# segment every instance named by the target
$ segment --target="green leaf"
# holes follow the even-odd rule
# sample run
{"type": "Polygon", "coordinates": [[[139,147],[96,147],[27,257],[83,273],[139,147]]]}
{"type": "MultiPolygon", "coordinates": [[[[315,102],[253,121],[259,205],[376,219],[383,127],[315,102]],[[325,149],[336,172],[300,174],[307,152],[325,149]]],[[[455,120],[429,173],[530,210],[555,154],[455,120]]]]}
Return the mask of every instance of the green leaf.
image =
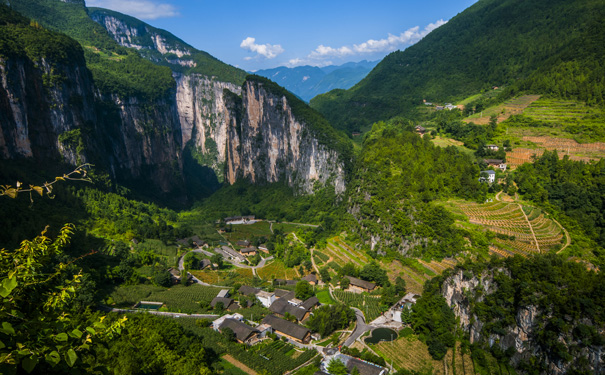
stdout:
{"type": "Polygon", "coordinates": [[[38,359],[37,356],[33,355],[32,356],[26,357],[23,359],[21,363],[23,368],[27,373],[31,373],[35,367],[38,363],[38,359]]]}
{"type": "Polygon", "coordinates": [[[92,335],[95,335],[96,333],[96,331],[91,327],[86,327],[86,331],[92,335]]]}
{"type": "Polygon", "coordinates": [[[78,358],[77,355],[73,349],[69,349],[66,355],[66,359],[67,363],[72,368],[78,358]]]}
{"type": "Polygon", "coordinates": [[[4,343],[1,341],[0,342],[0,349],[4,349],[6,347],[4,343]]]}
{"type": "Polygon", "coordinates": [[[55,336],[55,340],[60,341],[67,341],[68,339],[68,335],[65,333],[61,333],[55,336]]]}
{"type": "Polygon", "coordinates": [[[17,285],[17,281],[16,276],[12,276],[14,277],[3,279],[1,283],[0,284],[0,296],[5,297],[6,297],[15,289],[17,285]]]}
{"type": "Polygon", "coordinates": [[[2,329],[0,329],[0,332],[4,333],[8,335],[15,335],[15,333],[14,329],[11,324],[7,322],[3,322],[2,325],[2,329]]]}
{"type": "Polygon", "coordinates": [[[78,329],[74,329],[71,333],[73,337],[80,338],[82,337],[83,333],[83,332],[78,329]]]}
{"type": "Polygon", "coordinates": [[[56,351],[54,351],[46,355],[45,360],[53,366],[53,367],[59,363],[61,359],[59,353],[56,351]]]}

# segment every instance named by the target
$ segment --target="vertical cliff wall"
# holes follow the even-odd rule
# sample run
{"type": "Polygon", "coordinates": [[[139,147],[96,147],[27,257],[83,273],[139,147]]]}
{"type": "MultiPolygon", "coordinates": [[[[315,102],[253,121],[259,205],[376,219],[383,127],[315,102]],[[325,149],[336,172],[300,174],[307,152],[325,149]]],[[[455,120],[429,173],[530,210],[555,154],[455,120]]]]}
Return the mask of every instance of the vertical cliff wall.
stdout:
{"type": "Polygon", "coordinates": [[[322,135],[310,124],[294,113],[292,103],[296,98],[289,98],[280,91],[273,89],[275,84],[253,79],[246,81],[243,87],[241,102],[232,95],[225,95],[229,102],[226,115],[228,124],[226,180],[232,184],[239,179],[247,179],[254,183],[274,182],[283,181],[300,193],[312,193],[316,182],[321,186],[331,183],[338,194],[345,190],[345,167],[342,155],[338,151],[319,141],[322,135]]]}

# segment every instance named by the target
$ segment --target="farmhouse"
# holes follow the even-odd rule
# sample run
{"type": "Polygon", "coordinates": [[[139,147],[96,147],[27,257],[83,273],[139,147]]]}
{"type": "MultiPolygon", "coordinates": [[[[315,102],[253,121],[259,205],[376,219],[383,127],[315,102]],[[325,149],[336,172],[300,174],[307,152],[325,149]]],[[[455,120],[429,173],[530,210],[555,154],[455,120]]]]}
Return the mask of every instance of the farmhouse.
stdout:
{"type": "Polygon", "coordinates": [[[273,315],[268,315],[263,319],[262,324],[268,324],[272,328],[275,333],[281,336],[284,336],[291,340],[301,343],[306,344],[310,341],[311,337],[311,333],[309,329],[299,325],[277,317],[273,315]]]}
{"type": "Polygon", "coordinates": [[[246,247],[250,246],[250,241],[248,240],[239,240],[236,244],[237,246],[242,247],[246,247]]]}
{"type": "Polygon", "coordinates": [[[426,133],[426,128],[423,127],[419,125],[418,124],[415,128],[416,133],[422,136],[423,135],[426,133]]]}
{"type": "Polygon", "coordinates": [[[225,328],[229,328],[233,331],[238,342],[243,343],[248,343],[253,340],[259,333],[259,331],[238,320],[232,319],[225,319],[221,325],[220,325],[218,330],[222,333],[225,328]]]}
{"type": "Polygon", "coordinates": [[[208,259],[202,259],[200,263],[200,269],[202,270],[208,267],[212,266],[212,264],[210,260],[208,259]]]}
{"type": "Polygon", "coordinates": [[[241,216],[234,216],[232,217],[228,217],[224,218],[224,222],[227,224],[231,224],[243,221],[241,216]]]}
{"type": "Polygon", "coordinates": [[[301,307],[290,304],[289,301],[284,299],[285,298],[280,298],[273,302],[269,308],[270,311],[281,318],[285,318],[287,314],[294,316],[297,320],[299,322],[305,319],[309,316],[309,311],[301,307]]]}
{"type": "Polygon", "coordinates": [[[251,246],[249,247],[243,248],[239,250],[240,254],[241,254],[247,257],[248,256],[255,256],[257,253],[257,248],[253,246],[251,246]]]}
{"type": "Polygon", "coordinates": [[[289,291],[281,289],[275,289],[275,291],[274,292],[277,298],[284,298],[287,300],[291,300],[289,299],[295,298],[295,292],[293,291],[289,291]]]}
{"type": "Polygon", "coordinates": [[[263,245],[259,245],[258,248],[261,251],[268,254],[269,253],[269,249],[268,249],[266,244],[261,244],[263,245]]]}
{"type": "Polygon", "coordinates": [[[397,322],[402,323],[402,313],[403,309],[409,309],[415,304],[417,300],[420,296],[412,293],[408,293],[396,304],[393,307],[393,320],[397,322]]]}
{"type": "Polygon", "coordinates": [[[217,297],[215,297],[211,302],[210,304],[212,308],[215,308],[218,303],[223,303],[223,305],[224,309],[232,311],[235,310],[239,309],[239,305],[231,298],[217,297]]]}
{"type": "Polygon", "coordinates": [[[229,247],[227,246],[223,246],[219,249],[215,249],[216,252],[220,254],[225,258],[231,259],[235,261],[241,262],[245,262],[245,257],[240,254],[229,247]]]}
{"type": "Polygon", "coordinates": [[[346,277],[350,280],[349,290],[351,291],[359,293],[364,292],[370,292],[376,288],[376,284],[374,283],[359,279],[354,277],[348,276],[346,277]]]}
{"type": "Polygon", "coordinates": [[[507,169],[507,164],[501,159],[484,159],[484,162],[490,166],[496,167],[504,171],[507,169]]]}
{"type": "Polygon", "coordinates": [[[236,313],[228,315],[224,315],[220,317],[212,322],[212,326],[215,331],[218,331],[220,326],[221,326],[225,319],[231,319],[241,321],[245,318],[241,314],[237,313],[236,313]]]}
{"type": "Polygon", "coordinates": [[[267,291],[262,291],[257,292],[256,295],[257,299],[261,302],[262,305],[268,308],[269,307],[273,304],[276,299],[276,297],[275,293],[265,292],[267,291]]]}
{"type": "Polygon", "coordinates": [[[498,151],[499,149],[500,148],[496,145],[492,144],[484,145],[485,149],[492,151],[498,151]]]}
{"type": "Polygon", "coordinates": [[[222,289],[217,295],[218,298],[225,298],[229,297],[229,289],[222,289]]]}
{"type": "Polygon", "coordinates": [[[203,241],[199,236],[195,235],[195,236],[177,240],[177,243],[181,246],[187,247],[191,246],[196,247],[207,247],[207,242],[203,241]]]}
{"type": "Polygon", "coordinates": [[[318,298],[315,296],[313,296],[306,300],[301,304],[302,307],[307,310],[310,311],[314,308],[320,304],[318,298]]]}
{"type": "Polygon", "coordinates": [[[305,276],[301,279],[308,282],[312,285],[316,285],[318,280],[315,274],[310,274],[305,276]]]}
{"type": "Polygon", "coordinates": [[[273,285],[290,286],[295,286],[297,283],[297,281],[295,280],[275,279],[274,278],[273,285]]]}
{"type": "Polygon", "coordinates": [[[338,353],[331,356],[327,356],[322,363],[322,369],[326,370],[329,363],[333,360],[338,360],[342,362],[346,367],[350,374],[356,367],[360,375],[386,375],[389,371],[385,368],[372,363],[355,358],[348,355],[338,353]]]}
{"type": "Polygon", "coordinates": [[[495,181],[496,172],[492,170],[486,170],[480,172],[480,175],[486,175],[485,177],[483,176],[479,177],[479,181],[482,182],[487,182],[490,184],[494,183],[495,181]]]}
{"type": "Polygon", "coordinates": [[[243,294],[241,295],[251,296],[255,295],[262,290],[259,288],[252,287],[247,285],[243,285],[238,289],[238,293],[243,294]]]}

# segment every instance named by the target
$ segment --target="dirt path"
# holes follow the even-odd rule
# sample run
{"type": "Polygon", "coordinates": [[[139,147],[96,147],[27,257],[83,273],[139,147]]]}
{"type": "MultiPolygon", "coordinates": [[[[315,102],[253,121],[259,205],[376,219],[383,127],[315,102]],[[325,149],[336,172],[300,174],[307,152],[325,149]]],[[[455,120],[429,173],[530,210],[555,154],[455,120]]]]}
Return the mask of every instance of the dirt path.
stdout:
{"type": "Polygon", "coordinates": [[[564,233],[566,237],[566,244],[560,249],[562,250],[557,251],[557,254],[561,253],[564,250],[571,244],[571,238],[568,232],[558,221],[551,217],[550,219],[556,223],[562,230],[564,233]]]}
{"type": "Polygon", "coordinates": [[[257,372],[247,366],[234,358],[231,355],[227,354],[222,357],[222,358],[229,362],[241,370],[245,372],[250,375],[257,375],[257,372]]]}
{"type": "Polygon", "coordinates": [[[310,249],[312,265],[314,269],[315,270],[317,275],[321,274],[320,273],[318,268],[315,262],[314,257],[314,248],[312,248],[310,249]]]}
{"type": "Polygon", "coordinates": [[[526,220],[530,229],[535,242],[538,253],[541,253],[540,247],[536,237],[532,226],[527,216],[523,210],[523,209],[520,203],[518,205],[526,220]]]}

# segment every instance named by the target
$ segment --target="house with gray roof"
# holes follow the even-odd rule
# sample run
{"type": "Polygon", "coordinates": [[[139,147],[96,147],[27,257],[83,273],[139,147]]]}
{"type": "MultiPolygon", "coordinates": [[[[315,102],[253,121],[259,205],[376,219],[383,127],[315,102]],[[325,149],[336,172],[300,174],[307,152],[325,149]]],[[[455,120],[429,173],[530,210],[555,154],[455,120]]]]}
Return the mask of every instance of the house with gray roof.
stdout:
{"type": "Polygon", "coordinates": [[[347,277],[350,282],[349,289],[350,291],[359,292],[370,292],[376,288],[376,284],[371,282],[359,279],[354,277],[348,276],[347,277]]]}
{"type": "Polygon", "coordinates": [[[262,324],[268,324],[272,328],[275,333],[281,336],[284,336],[289,339],[301,343],[306,344],[310,341],[311,337],[311,331],[307,328],[303,326],[296,324],[272,315],[268,315],[263,319],[262,324]]]}
{"type": "Polygon", "coordinates": [[[248,343],[252,340],[258,335],[259,331],[238,320],[234,319],[225,319],[221,325],[220,324],[219,331],[222,332],[226,328],[230,328],[234,333],[238,342],[243,343],[248,343]]]}

